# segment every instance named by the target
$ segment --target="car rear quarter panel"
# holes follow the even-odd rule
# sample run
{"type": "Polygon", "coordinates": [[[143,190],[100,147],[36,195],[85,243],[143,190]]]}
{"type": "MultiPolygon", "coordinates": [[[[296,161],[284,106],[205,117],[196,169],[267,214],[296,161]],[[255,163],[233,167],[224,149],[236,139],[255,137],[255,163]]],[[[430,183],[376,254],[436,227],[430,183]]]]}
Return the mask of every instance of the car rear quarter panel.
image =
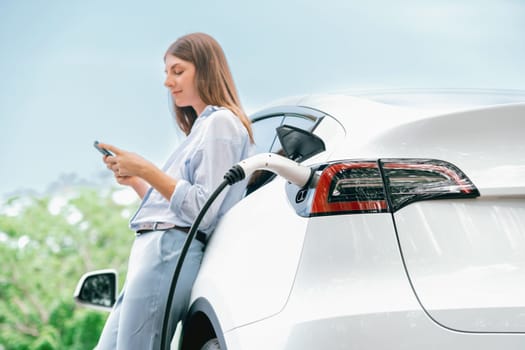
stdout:
{"type": "Polygon", "coordinates": [[[494,197],[488,196],[475,199],[430,201],[413,204],[399,211],[395,215],[402,251],[413,286],[423,306],[438,323],[455,330],[474,332],[525,332],[525,197],[494,197]]]}
{"type": "Polygon", "coordinates": [[[421,308],[410,286],[399,251],[391,215],[385,214],[346,215],[314,218],[309,222],[300,264],[290,298],[283,311],[271,317],[231,330],[225,334],[229,349],[277,349],[295,350],[314,349],[404,349],[408,350],[425,349],[522,349],[525,343],[525,334],[475,334],[453,331],[433,322],[421,308]]]}
{"type": "Polygon", "coordinates": [[[481,196],[475,199],[427,201],[413,204],[395,213],[395,220],[403,254],[411,280],[417,295],[424,307],[436,322],[452,329],[468,332],[525,332],[525,136],[525,104],[515,104],[460,112],[413,122],[393,128],[360,146],[359,154],[374,154],[378,157],[405,157],[441,159],[452,163],[460,168],[471,180],[480,192],[481,196]]]}

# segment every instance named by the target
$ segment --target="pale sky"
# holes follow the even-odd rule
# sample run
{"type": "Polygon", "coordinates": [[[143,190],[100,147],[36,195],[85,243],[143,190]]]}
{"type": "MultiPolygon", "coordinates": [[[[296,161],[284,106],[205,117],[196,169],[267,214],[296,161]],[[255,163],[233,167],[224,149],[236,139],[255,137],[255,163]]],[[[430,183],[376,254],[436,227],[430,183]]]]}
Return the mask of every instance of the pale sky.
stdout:
{"type": "Polygon", "coordinates": [[[161,165],[177,142],[175,124],[168,111],[162,59],[166,49],[178,36],[200,30],[214,36],[224,48],[245,108],[251,113],[272,101],[286,96],[347,90],[398,88],[488,88],[525,90],[525,0],[375,0],[369,1],[339,0],[305,1],[276,0],[254,1],[241,0],[143,1],[0,0],[0,198],[23,188],[42,193],[61,176],[75,174],[80,179],[96,181],[106,170],[92,144],[95,138],[134,151],[161,165]]]}

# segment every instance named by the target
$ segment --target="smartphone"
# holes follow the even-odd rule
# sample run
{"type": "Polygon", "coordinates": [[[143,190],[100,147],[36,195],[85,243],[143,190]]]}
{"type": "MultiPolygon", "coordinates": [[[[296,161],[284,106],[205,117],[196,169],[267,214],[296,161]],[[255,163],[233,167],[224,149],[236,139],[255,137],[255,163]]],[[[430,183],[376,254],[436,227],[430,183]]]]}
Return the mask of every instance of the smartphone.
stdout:
{"type": "Polygon", "coordinates": [[[114,156],[114,154],[108,150],[99,146],[99,142],[98,141],[94,141],[94,144],[93,144],[96,149],[104,155],[107,156],[114,156]]]}

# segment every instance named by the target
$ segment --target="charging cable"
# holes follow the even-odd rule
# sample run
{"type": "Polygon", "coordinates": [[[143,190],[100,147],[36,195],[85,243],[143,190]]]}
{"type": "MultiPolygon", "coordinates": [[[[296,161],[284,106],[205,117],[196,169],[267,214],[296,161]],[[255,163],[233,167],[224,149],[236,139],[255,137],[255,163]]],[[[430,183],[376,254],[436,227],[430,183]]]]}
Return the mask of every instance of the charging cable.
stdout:
{"type": "Polygon", "coordinates": [[[301,187],[311,187],[315,186],[317,178],[313,169],[303,166],[292,160],[273,153],[262,153],[246,159],[233,166],[224,176],[223,182],[218,186],[205,203],[192,225],[189,231],[180,254],[171,282],[165,310],[161,338],[161,350],[169,350],[171,339],[168,339],[168,331],[170,328],[170,312],[173,301],[173,297],[182,266],[190,246],[197,232],[201,221],[211,205],[217,197],[228,185],[232,185],[242,180],[251,174],[256,170],[269,170],[283,177],[301,187]]]}

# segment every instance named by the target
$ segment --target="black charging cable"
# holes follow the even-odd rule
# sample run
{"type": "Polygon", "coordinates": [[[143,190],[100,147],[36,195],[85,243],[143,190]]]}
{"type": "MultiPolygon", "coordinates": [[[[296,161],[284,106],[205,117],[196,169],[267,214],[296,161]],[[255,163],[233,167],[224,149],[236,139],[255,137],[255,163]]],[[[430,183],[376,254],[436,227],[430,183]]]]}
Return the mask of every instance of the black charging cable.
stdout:
{"type": "Polygon", "coordinates": [[[164,315],[161,339],[161,350],[169,350],[170,348],[171,339],[168,339],[168,332],[170,323],[171,309],[174,294],[179,276],[181,272],[184,260],[191,244],[198,231],[198,228],[204,216],[211,205],[222,191],[229,185],[232,185],[244,179],[245,175],[243,168],[238,165],[234,165],[224,176],[224,180],[215,190],[210,196],[203,206],[192,225],[185,241],[176,265],[171,281],[164,315]]]}

